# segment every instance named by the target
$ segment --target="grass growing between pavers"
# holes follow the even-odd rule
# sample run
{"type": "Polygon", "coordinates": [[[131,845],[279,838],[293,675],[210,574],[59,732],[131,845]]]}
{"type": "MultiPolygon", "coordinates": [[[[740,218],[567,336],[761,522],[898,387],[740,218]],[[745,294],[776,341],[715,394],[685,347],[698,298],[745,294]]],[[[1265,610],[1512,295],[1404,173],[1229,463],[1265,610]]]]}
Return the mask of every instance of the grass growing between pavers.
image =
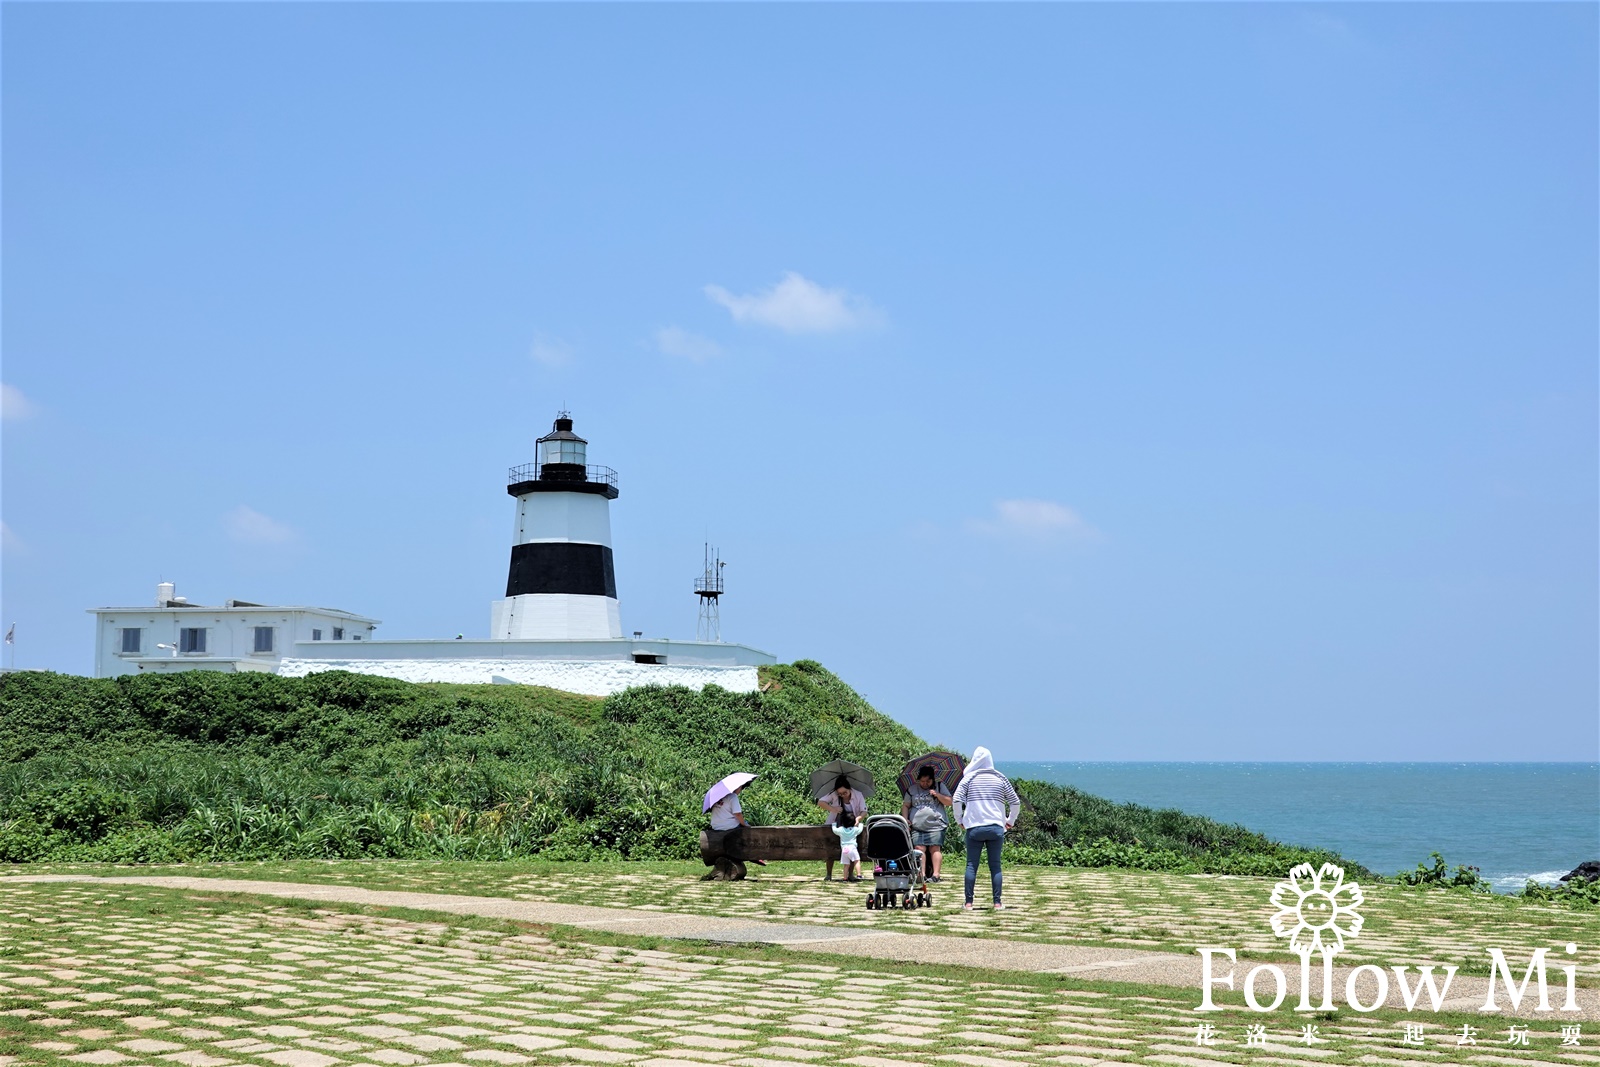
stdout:
{"type": "Polygon", "coordinates": [[[624,1063],[648,1067],[718,1063],[742,1067],[785,1067],[820,1062],[876,1067],[945,1063],[990,1067],[1019,1063],[1158,1063],[1197,1067],[1218,1063],[1600,1063],[1600,1034],[1564,1046],[1556,1023],[1532,1023],[1525,1045],[1506,1041],[1508,1023],[1477,1016],[1360,1015],[1346,1010],[1306,1019],[1287,1011],[1196,1016],[1193,991],[813,955],[802,958],[778,949],[715,947],[394,911],[320,906],[130,886],[0,883],[0,1062],[75,1064],[318,1067],[353,1065],[624,1063]],[[1422,1020],[1423,1045],[1405,1044],[1402,1022],[1422,1020]],[[1477,1027],[1476,1045],[1457,1044],[1463,1025],[1477,1027]],[[1197,1044],[1197,1027],[1215,1026],[1214,1044],[1197,1044]],[[1250,1025],[1262,1026],[1263,1047],[1248,1045],[1250,1025]],[[1306,1025],[1315,1025],[1319,1044],[1300,1043],[1306,1025]]]}
{"type": "MultiPolygon", "coordinates": [[[[1234,947],[1262,960],[1294,960],[1268,926],[1273,879],[1138,871],[1017,866],[1006,869],[1007,912],[961,911],[961,867],[950,867],[951,878],[935,888],[936,908],[910,912],[867,912],[864,887],[820,881],[820,864],[775,863],[739,883],[700,882],[704,867],[690,862],[617,863],[393,861],[307,861],[303,860],[120,868],[96,865],[16,867],[15,873],[174,874],[347,885],[369,888],[501,897],[778,921],[1193,953],[1200,944],[1234,947]]],[[[1340,958],[1345,963],[1427,962],[1458,965],[1466,975],[1488,974],[1487,946],[1524,951],[1541,946],[1600,945],[1600,911],[1498,896],[1386,885],[1365,886],[1364,928],[1340,958]]],[[[986,871],[979,878],[979,901],[987,897],[986,871]]]]}

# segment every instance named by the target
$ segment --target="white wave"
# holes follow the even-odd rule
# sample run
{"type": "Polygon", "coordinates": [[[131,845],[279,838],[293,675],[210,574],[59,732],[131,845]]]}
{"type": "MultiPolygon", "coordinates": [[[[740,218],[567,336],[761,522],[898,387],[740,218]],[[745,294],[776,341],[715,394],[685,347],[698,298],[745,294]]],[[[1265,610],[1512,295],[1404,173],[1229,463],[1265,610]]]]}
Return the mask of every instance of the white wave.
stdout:
{"type": "Polygon", "coordinates": [[[1551,871],[1519,874],[1496,877],[1491,880],[1491,885],[1497,889],[1520,889],[1530,880],[1543,885],[1554,885],[1559,884],[1561,877],[1569,872],[1567,868],[1551,871]]]}

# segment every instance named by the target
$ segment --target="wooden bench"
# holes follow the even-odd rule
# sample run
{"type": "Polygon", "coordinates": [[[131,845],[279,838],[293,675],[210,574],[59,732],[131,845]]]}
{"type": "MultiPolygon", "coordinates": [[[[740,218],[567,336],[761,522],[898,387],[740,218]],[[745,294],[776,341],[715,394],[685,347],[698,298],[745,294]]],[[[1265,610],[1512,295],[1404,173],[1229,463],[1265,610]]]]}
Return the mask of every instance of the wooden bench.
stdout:
{"type": "MultiPolygon", "coordinates": [[[[741,880],[746,877],[746,861],[765,860],[839,861],[841,853],[840,840],[827,825],[745,827],[731,831],[702,830],[699,842],[701,859],[713,869],[706,877],[710,880],[741,880]]],[[[856,842],[864,854],[866,835],[865,829],[856,842]]]]}

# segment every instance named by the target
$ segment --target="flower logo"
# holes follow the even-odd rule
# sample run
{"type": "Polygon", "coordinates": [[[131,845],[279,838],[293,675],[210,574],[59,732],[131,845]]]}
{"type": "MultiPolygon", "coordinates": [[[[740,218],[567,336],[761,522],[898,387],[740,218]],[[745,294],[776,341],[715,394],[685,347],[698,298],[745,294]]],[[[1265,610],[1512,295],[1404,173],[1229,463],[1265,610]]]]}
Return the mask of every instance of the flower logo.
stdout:
{"type": "Polygon", "coordinates": [[[1308,863],[1293,867],[1286,881],[1278,882],[1271,893],[1270,902],[1279,910],[1270,918],[1274,935],[1289,938],[1291,950],[1306,958],[1315,951],[1329,957],[1343,950],[1346,938],[1354,938],[1362,928],[1364,920],[1355,910],[1364,903],[1364,896],[1359,884],[1344,882],[1344,870],[1327,862],[1317,870],[1308,863]]]}

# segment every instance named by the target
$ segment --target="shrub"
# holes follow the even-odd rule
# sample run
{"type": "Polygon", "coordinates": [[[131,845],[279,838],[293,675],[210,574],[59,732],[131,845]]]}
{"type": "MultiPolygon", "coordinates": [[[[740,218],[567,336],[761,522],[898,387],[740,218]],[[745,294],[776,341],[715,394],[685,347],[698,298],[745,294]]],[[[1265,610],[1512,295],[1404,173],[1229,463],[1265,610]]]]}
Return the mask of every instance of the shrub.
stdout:
{"type": "Polygon", "coordinates": [[[1453,873],[1449,871],[1440,852],[1435,851],[1430,854],[1431,866],[1425,862],[1419,863],[1413,871],[1398,873],[1396,877],[1402,885],[1414,887],[1447,888],[1486,893],[1492,891],[1488,881],[1482,878],[1479,868],[1470,866],[1457,866],[1453,873]]]}
{"type": "MultiPolygon", "coordinates": [[[[806,792],[810,769],[838,757],[868,766],[881,784],[872,811],[898,811],[895,778],[905,761],[933,747],[881,713],[818,663],[801,661],[763,669],[763,693],[643,686],[601,700],[527,686],[416,684],[334,671],[302,678],[200,672],[97,680],[27,671],[0,676],[0,862],[67,860],[153,862],[180,859],[415,857],[498,859],[538,854],[554,859],[695,858],[704,789],[733,770],[759,774],[744,796],[745,811],[755,825],[818,822],[822,815],[806,792]]],[[[1029,807],[1007,848],[1029,862],[1280,875],[1309,853],[1212,820],[1109,801],[1045,782],[1016,783],[1029,807]]]]}
{"type": "Polygon", "coordinates": [[[1521,898],[1531,902],[1550,903],[1580,908],[1600,908],[1600,881],[1580,878],[1573,878],[1553,886],[1546,886],[1532,880],[1528,881],[1520,894],[1521,898]]]}

